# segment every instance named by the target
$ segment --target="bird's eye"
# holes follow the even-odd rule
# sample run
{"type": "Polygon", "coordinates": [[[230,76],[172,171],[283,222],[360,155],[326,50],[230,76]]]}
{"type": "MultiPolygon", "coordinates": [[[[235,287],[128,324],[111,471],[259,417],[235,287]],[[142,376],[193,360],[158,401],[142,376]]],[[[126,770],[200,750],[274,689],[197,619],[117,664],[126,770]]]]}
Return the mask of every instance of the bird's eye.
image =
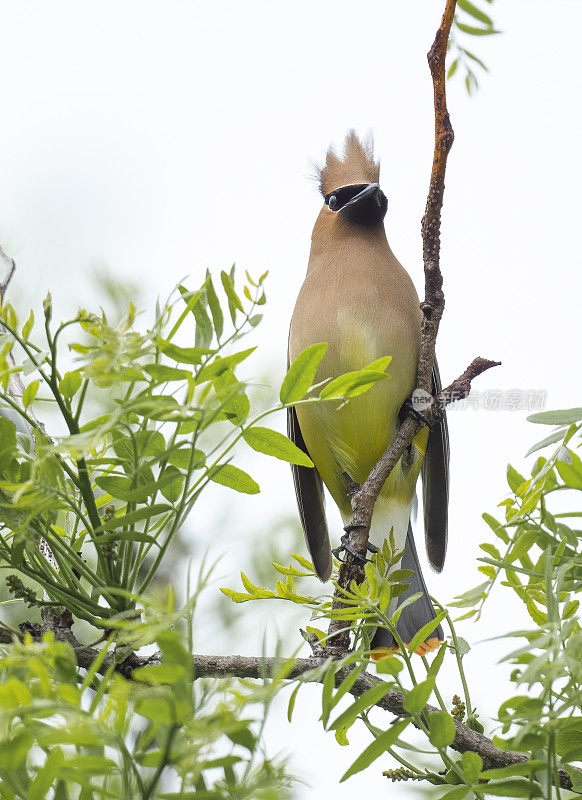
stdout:
{"type": "Polygon", "coordinates": [[[328,205],[331,210],[333,210],[337,207],[338,203],[337,196],[334,194],[330,196],[328,201],[328,205]]]}

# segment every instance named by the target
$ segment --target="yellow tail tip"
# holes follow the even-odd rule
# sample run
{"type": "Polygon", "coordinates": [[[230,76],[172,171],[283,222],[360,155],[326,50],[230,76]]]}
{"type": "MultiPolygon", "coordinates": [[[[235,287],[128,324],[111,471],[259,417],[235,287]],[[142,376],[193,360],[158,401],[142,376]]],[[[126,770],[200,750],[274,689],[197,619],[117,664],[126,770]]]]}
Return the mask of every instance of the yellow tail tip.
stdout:
{"type": "MultiPolygon", "coordinates": [[[[441,642],[437,637],[434,637],[422,643],[416,648],[414,652],[419,655],[425,655],[430,652],[437,649],[440,646],[441,642]]],[[[372,660],[377,661],[389,654],[399,651],[399,647],[394,646],[389,648],[385,647],[376,648],[370,653],[372,660]]],[[[408,643],[404,643],[408,648],[408,643]]]]}

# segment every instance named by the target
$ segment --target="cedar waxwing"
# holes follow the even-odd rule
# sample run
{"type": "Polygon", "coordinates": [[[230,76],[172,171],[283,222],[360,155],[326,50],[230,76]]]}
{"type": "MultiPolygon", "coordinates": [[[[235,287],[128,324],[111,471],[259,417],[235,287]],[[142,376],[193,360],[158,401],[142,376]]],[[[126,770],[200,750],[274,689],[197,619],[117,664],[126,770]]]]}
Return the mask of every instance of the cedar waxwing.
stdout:
{"type": "MultiPolygon", "coordinates": [[[[383,224],[389,201],[379,186],[379,165],[374,160],[371,141],[363,144],[352,130],[346,137],[343,159],[330,149],[320,175],[320,188],[325,201],[314,226],[307,274],[296,303],[290,327],[288,360],[292,362],[307,346],[326,341],[328,346],[315,378],[317,382],[359,369],[379,358],[390,354],[389,379],[378,382],[366,393],[350,400],[344,407],[332,402],[301,405],[288,411],[289,438],[311,457],[316,469],[293,466],[293,475],[303,531],[316,571],[322,582],[329,578],[332,567],[332,554],[323,505],[323,483],[339,508],[346,526],[352,518],[348,481],[363,483],[396,434],[404,405],[414,391],[419,351],[422,312],[412,280],[393,254],[383,224]]],[[[420,569],[410,521],[417,479],[422,467],[425,537],[429,561],[436,571],[442,570],[446,551],[448,496],[448,435],[445,418],[432,429],[424,427],[391,473],[375,505],[370,533],[371,546],[381,547],[392,530],[397,551],[404,551],[401,563],[393,567],[414,570],[408,590],[390,605],[389,614],[412,593],[422,592],[422,597],[404,609],[396,627],[405,644],[435,615],[420,569]]],[[[378,627],[372,641],[372,649],[394,648],[395,642],[389,631],[378,627]]],[[[436,647],[443,636],[440,625],[416,651],[422,654],[436,647]]],[[[441,389],[435,364],[433,394],[441,389]]]]}

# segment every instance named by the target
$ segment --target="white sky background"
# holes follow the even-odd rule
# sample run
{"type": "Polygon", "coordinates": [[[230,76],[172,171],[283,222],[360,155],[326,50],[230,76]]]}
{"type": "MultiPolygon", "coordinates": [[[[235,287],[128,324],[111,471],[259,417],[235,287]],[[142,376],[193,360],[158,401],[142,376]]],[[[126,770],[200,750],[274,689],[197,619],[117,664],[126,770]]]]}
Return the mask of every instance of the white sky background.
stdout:
{"type": "MultiPolygon", "coordinates": [[[[389,208],[386,227],[393,250],[422,288],[420,220],[424,206],[433,145],[432,89],[425,58],[444,3],[428,0],[407,3],[340,0],[286,4],[271,2],[25,2],[0,2],[0,76],[2,111],[0,159],[0,242],[19,264],[13,296],[37,306],[49,288],[62,315],[95,304],[91,274],[99,264],[138,283],[149,308],[188,272],[199,282],[206,267],[225,268],[235,261],[255,275],[270,269],[265,323],[260,330],[264,358],[271,358],[282,377],[289,317],[306,268],[312,225],[321,203],[314,182],[306,179],[330,142],[340,142],[348,127],[374,132],[389,208]]],[[[504,35],[466,41],[492,69],[472,100],[457,79],[449,86],[449,107],[457,138],[449,162],[443,224],[442,264],[447,304],[438,345],[442,377],[448,383],[478,354],[501,360],[504,365],[479,379],[478,389],[547,389],[549,408],[579,405],[580,222],[582,77],[579,61],[582,33],[582,3],[578,0],[499,0],[491,10],[504,35]]],[[[479,516],[504,497],[506,460],[518,465],[521,456],[545,431],[524,421],[526,413],[451,411],[452,474],[449,560],[442,576],[428,575],[431,591],[445,601],[478,581],[474,567],[477,544],[488,536],[479,516]]],[[[356,733],[347,753],[317,724],[319,691],[300,695],[293,727],[274,721],[270,734],[272,750],[293,750],[292,768],[312,784],[300,791],[301,797],[351,798],[358,790],[418,794],[411,786],[388,786],[376,768],[337,787],[338,777],[369,739],[356,733]]],[[[228,496],[236,518],[261,519],[293,509],[293,492],[287,466],[253,460],[253,471],[264,488],[259,498],[228,496]]],[[[494,713],[504,690],[503,670],[493,665],[506,646],[479,645],[467,659],[476,698],[485,713],[494,713]]],[[[480,625],[466,625],[460,633],[474,642],[522,625],[511,606],[494,602],[480,625]]],[[[245,606],[257,616],[242,649],[257,654],[267,615],[245,606]]],[[[236,556],[226,561],[230,585],[236,585],[236,556]]],[[[202,531],[212,527],[213,508],[208,503],[202,531]]]]}

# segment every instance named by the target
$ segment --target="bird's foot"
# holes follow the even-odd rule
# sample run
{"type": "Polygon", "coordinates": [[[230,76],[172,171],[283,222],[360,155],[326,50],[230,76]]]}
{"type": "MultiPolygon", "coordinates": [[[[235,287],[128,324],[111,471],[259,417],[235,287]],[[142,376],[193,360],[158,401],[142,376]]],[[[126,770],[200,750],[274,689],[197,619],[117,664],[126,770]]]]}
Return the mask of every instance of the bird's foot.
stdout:
{"type": "MultiPolygon", "coordinates": [[[[349,544],[349,534],[356,526],[348,525],[344,527],[345,532],[341,538],[341,542],[340,546],[332,550],[333,555],[339,560],[343,562],[345,560],[340,557],[343,552],[349,553],[359,564],[364,565],[371,560],[367,558],[365,553],[358,551],[349,544]]],[[[378,553],[378,547],[368,542],[365,549],[373,554],[378,553]]]]}
{"type": "MultiPolygon", "coordinates": [[[[415,404],[415,400],[411,397],[404,402],[401,409],[400,415],[402,419],[409,417],[417,421],[431,430],[434,426],[434,421],[426,416],[415,404]]],[[[427,393],[426,399],[422,398],[422,407],[430,409],[434,403],[434,398],[427,393]]]]}

